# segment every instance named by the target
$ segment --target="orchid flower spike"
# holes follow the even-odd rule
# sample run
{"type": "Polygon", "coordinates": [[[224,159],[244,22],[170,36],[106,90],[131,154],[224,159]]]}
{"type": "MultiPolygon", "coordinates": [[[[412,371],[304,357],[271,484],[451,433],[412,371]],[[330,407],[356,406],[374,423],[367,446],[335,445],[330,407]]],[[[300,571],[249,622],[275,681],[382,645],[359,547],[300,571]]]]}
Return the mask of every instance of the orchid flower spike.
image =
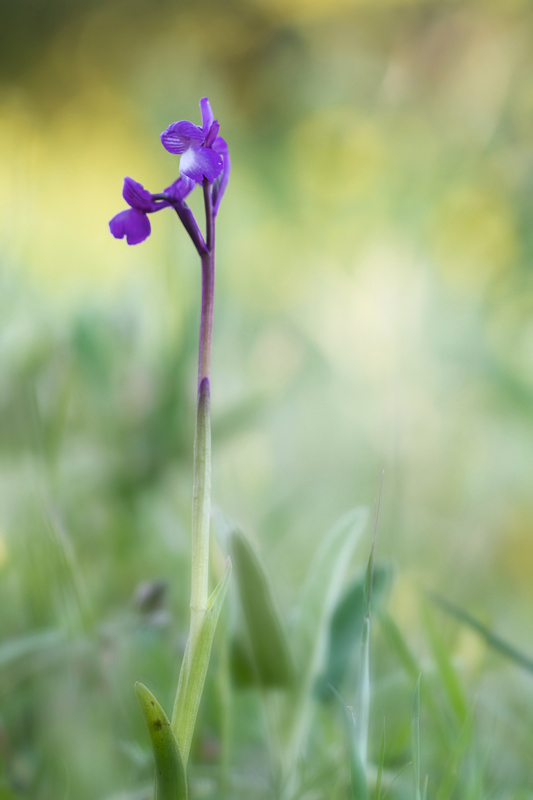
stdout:
{"type": "Polygon", "coordinates": [[[129,207],[112,218],[109,223],[110,231],[115,238],[125,238],[130,246],[145,240],[152,232],[148,214],[170,206],[174,208],[201,256],[207,248],[198,225],[191,210],[184,201],[197,183],[203,184],[210,204],[209,215],[213,222],[229,180],[230,161],[227,143],[219,134],[219,123],[214,117],[208,98],[204,97],[200,102],[202,121],[201,127],[187,121],[179,121],[171,124],[161,135],[161,140],[165,148],[171,153],[180,155],[180,177],[160,194],[152,194],[139,183],[127,176],[124,181],[123,196],[129,207]]]}

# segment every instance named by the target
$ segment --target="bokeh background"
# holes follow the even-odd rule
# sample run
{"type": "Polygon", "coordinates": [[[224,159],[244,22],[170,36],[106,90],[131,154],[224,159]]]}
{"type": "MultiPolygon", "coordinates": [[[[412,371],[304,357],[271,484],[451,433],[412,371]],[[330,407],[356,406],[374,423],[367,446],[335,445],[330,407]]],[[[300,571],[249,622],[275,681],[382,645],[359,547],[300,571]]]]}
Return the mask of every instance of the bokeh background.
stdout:
{"type": "MultiPolygon", "coordinates": [[[[398,566],[390,612],[423,660],[420,599],[427,590],[437,591],[525,651],[533,652],[533,268],[533,8],[527,0],[157,0],[2,0],[0,24],[0,751],[6,782],[19,798],[141,798],[151,776],[148,746],[131,688],[139,676],[169,702],[187,629],[189,535],[199,283],[197,256],[173,213],[155,215],[150,240],[134,248],[110,237],[107,220],[125,206],[120,193],[125,174],[158,192],[177,177],[177,159],[162,149],[158,133],[178,118],[199,122],[198,100],[208,94],[232,153],[233,173],[219,216],[213,387],[214,504],[258,541],[283,611],[289,613],[322,534],[341,513],[360,502],[372,507],[385,469],[377,551],[398,566]],[[154,619],[138,585],[158,579],[168,588],[154,619]]],[[[532,783],[532,677],[488,650],[481,638],[439,615],[454,657],[486,722],[487,747],[505,756],[487,757],[494,796],[527,797],[532,783]]],[[[216,701],[205,712],[197,747],[197,796],[211,797],[209,765],[217,759],[216,701]]],[[[259,723],[249,709],[240,735],[257,763],[262,747],[259,723]]],[[[397,751],[403,752],[410,700],[397,703],[397,751]]]]}

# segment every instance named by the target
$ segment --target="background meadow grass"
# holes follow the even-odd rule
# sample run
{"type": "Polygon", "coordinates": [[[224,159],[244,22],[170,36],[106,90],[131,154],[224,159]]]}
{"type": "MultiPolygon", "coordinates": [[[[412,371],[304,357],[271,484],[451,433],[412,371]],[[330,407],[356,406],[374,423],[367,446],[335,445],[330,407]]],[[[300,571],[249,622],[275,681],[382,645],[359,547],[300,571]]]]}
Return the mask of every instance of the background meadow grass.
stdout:
{"type": "MultiPolygon", "coordinates": [[[[150,240],[134,249],[110,237],[106,221],[123,207],[121,185],[128,174],[155,192],[175,179],[177,163],[160,145],[159,133],[176,118],[199,120],[198,99],[207,93],[232,151],[233,173],[219,218],[213,380],[213,501],[259,545],[282,613],[290,623],[300,588],[324,534],[341,514],[358,503],[372,507],[385,468],[377,556],[395,565],[386,618],[372,627],[370,757],[375,764],[386,717],[385,769],[388,781],[410,759],[411,698],[421,670],[421,777],[429,773],[428,798],[533,798],[533,676],[487,646],[483,638],[424,600],[434,590],[531,656],[532,643],[533,493],[533,228],[533,8],[526,0],[447,2],[443,0],[201,0],[197,3],[131,0],[2,0],[0,38],[0,753],[4,779],[0,798],[136,800],[149,796],[153,762],[132,686],[140,678],[170,707],[188,624],[190,498],[200,270],[192,247],[171,213],[156,215],[150,240]],[[461,760],[454,745],[473,707],[472,727],[461,760]],[[458,780],[438,793],[447,766],[458,780]]],[[[257,692],[226,688],[224,637],[220,634],[203,702],[191,765],[193,797],[219,798],[221,759],[230,758],[231,798],[272,797],[264,723],[257,692]],[[231,752],[220,748],[229,702],[231,710],[231,752]]],[[[348,763],[341,714],[334,704],[319,705],[309,747],[308,798],[345,797],[348,763]]],[[[413,797],[412,768],[408,768],[390,790],[391,798],[413,797]]],[[[369,527],[350,568],[353,577],[365,566],[372,538],[369,527]]],[[[349,699],[355,689],[355,664],[343,689],[349,699]]]]}

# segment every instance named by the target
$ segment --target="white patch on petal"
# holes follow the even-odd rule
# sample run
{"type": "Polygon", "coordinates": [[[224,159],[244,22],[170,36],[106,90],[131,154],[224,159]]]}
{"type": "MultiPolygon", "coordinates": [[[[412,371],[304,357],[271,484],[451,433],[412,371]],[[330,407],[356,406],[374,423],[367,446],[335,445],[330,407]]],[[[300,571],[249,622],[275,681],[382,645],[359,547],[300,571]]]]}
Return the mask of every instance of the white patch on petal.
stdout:
{"type": "Polygon", "coordinates": [[[180,156],[180,173],[188,173],[191,169],[194,173],[195,162],[196,160],[194,151],[192,147],[190,147],[180,156]]]}

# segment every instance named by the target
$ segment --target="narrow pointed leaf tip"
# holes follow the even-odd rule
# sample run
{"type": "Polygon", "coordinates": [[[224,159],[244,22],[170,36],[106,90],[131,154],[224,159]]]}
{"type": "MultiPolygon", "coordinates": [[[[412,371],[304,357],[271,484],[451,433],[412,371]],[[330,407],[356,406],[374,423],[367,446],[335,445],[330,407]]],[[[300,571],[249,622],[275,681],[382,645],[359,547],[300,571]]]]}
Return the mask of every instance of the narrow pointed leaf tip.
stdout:
{"type": "Polygon", "coordinates": [[[169,721],[164,711],[152,693],[142,684],[142,683],[137,682],[134,687],[149,730],[155,762],[156,775],[154,800],[188,800],[188,791],[185,767],[182,759],[177,740],[173,732],[169,721]]]}
{"type": "Polygon", "coordinates": [[[253,659],[251,674],[263,687],[288,687],[292,682],[294,675],[293,663],[287,635],[283,622],[276,606],[267,575],[253,547],[242,532],[236,529],[231,534],[231,552],[235,566],[238,588],[253,659]]]}

